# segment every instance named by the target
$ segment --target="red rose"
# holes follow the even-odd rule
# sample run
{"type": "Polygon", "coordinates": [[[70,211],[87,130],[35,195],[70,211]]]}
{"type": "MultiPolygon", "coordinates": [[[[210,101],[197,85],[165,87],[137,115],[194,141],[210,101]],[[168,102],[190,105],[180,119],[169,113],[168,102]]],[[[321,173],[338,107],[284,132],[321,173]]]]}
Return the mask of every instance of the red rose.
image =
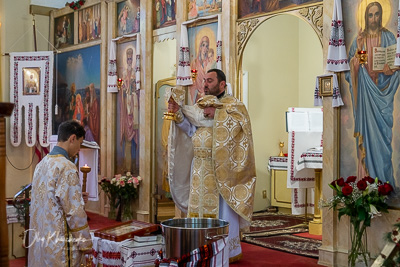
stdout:
{"type": "Polygon", "coordinates": [[[373,177],[367,176],[362,179],[371,184],[375,183],[375,179],[371,178],[373,177]]]}
{"type": "Polygon", "coordinates": [[[346,181],[346,183],[348,183],[355,182],[357,178],[356,176],[349,176],[346,181]]]}
{"type": "Polygon", "coordinates": [[[357,182],[357,186],[359,190],[364,191],[367,187],[367,182],[365,180],[361,180],[357,182]]]}
{"type": "Polygon", "coordinates": [[[393,191],[393,187],[388,183],[386,183],[383,185],[385,189],[386,194],[387,193],[388,194],[392,192],[393,191]]]}
{"type": "Polygon", "coordinates": [[[69,7],[71,7],[72,8],[74,4],[72,1],[70,4],[69,2],[69,7]]]}
{"type": "Polygon", "coordinates": [[[380,185],[378,188],[378,190],[379,194],[383,195],[387,195],[384,185],[380,185]]]}
{"type": "Polygon", "coordinates": [[[74,8],[74,10],[77,10],[78,9],[76,5],[74,8]]]}
{"type": "Polygon", "coordinates": [[[79,0],[79,5],[81,5],[81,7],[84,3],[85,2],[81,0],[80,2],[79,0]]]}
{"type": "Polygon", "coordinates": [[[353,190],[353,189],[350,185],[346,184],[345,185],[342,189],[342,192],[344,196],[347,196],[351,194],[353,190]]]}
{"type": "Polygon", "coordinates": [[[344,179],[343,177],[339,178],[337,181],[337,185],[342,186],[345,184],[344,179]]]}

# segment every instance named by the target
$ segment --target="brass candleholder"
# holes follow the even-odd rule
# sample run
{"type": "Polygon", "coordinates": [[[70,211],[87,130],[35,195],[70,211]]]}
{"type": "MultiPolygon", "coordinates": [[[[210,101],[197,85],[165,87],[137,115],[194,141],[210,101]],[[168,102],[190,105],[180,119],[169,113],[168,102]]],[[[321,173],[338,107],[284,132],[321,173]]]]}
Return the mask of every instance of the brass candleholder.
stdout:
{"type": "Polygon", "coordinates": [[[80,170],[83,174],[82,191],[82,192],[86,192],[87,175],[87,172],[88,174],[91,170],[91,167],[86,164],[80,168],[80,170]]]}
{"type": "Polygon", "coordinates": [[[280,157],[284,157],[283,149],[284,145],[284,142],[280,142],[279,144],[280,152],[278,156],[280,157]]]}
{"type": "Polygon", "coordinates": [[[118,78],[117,83],[118,90],[120,90],[123,84],[123,82],[122,78],[118,78]]]}
{"type": "Polygon", "coordinates": [[[196,78],[197,78],[198,70],[196,69],[192,69],[191,72],[191,77],[193,82],[195,82],[196,78]]]}

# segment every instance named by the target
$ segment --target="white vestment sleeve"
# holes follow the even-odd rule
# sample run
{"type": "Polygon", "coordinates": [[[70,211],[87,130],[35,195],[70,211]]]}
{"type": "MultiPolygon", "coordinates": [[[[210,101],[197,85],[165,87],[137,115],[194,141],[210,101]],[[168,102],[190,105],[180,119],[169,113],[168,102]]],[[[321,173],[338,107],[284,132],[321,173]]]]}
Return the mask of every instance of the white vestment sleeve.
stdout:
{"type": "Polygon", "coordinates": [[[175,123],[171,123],[169,136],[168,137],[168,180],[172,197],[177,207],[187,214],[190,187],[190,182],[191,164],[193,157],[193,148],[191,138],[185,133],[177,127],[175,123]]]}

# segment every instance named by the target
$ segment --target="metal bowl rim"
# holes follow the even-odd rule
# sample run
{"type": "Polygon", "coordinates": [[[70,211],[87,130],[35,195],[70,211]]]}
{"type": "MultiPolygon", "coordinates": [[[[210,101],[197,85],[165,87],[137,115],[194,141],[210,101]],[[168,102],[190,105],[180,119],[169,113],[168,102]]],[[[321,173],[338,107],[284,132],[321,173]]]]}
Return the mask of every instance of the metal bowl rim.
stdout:
{"type": "Polygon", "coordinates": [[[193,230],[210,229],[225,228],[223,227],[229,226],[229,222],[225,220],[220,219],[208,218],[181,218],[177,219],[169,219],[161,222],[160,224],[162,227],[175,229],[186,230],[193,230]],[[176,226],[165,225],[165,223],[173,221],[177,221],[175,220],[199,220],[214,221],[218,221],[223,223],[225,225],[209,227],[193,228],[187,228],[176,226]]]}

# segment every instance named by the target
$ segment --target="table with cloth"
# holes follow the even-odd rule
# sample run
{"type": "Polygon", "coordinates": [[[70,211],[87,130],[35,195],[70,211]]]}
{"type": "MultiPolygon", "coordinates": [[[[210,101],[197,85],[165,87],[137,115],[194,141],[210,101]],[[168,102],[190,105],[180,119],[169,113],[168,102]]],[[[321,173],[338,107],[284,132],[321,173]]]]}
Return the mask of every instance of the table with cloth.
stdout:
{"type": "Polygon", "coordinates": [[[306,170],[306,169],[314,171],[315,182],[314,195],[314,216],[313,221],[310,222],[309,227],[309,234],[320,235],[322,234],[322,222],[321,211],[318,204],[322,195],[322,179],[323,157],[323,150],[321,146],[316,148],[308,149],[307,151],[302,153],[296,165],[296,170],[299,171],[306,170]]]}
{"type": "Polygon", "coordinates": [[[313,169],[306,168],[297,170],[296,167],[300,159],[302,154],[311,148],[322,147],[322,109],[318,108],[289,108],[287,113],[288,127],[288,162],[287,187],[292,189],[292,214],[298,215],[307,213],[310,214],[314,214],[314,197],[315,173],[313,169]]]}
{"type": "Polygon", "coordinates": [[[105,267],[110,266],[154,266],[154,263],[160,250],[165,250],[163,243],[162,235],[158,235],[156,241],[142,242],[137,242],[132,239],[128,239],[118,242],[108,240],[97,237],[96,238],[92,232],[93,250],[93,266],[97,266],[101,264],[105,267]]]}
{"type": "MultiPolygon", "coordinates": [[[[105,267],[112,266],[112,267],[119,266],[129,267],[134,266],[154,266],[160,252],[161,250],[165,256],[165,247],[163,237],[159,234],[156,241],[143,242],[139,242],[132,239],[129,239],[118,242],[108,240],[97,237],[96,238],[92,232],[93,249],[92,266],[101,266],[105,267]]],[[[229,246],[227,238],[222,238],[196,249],[187,254],[182,256],[179,260],[191,266],[201,264],[204,262],[210,262],[210,266],[216,267],[229,266],[229,246]]],[[[175,266],[177,260],[173,259],[166,259],[159,261],[160,266],[175,266]]]]}
{"type": "Polygon", "coordinates": [[[291,208],[291,189],[287,188],[287,177],[288,157],[270,156],[268,162],[268,170],[270,174],[271,182],[271,206],[279,208],[291,208]]]}

